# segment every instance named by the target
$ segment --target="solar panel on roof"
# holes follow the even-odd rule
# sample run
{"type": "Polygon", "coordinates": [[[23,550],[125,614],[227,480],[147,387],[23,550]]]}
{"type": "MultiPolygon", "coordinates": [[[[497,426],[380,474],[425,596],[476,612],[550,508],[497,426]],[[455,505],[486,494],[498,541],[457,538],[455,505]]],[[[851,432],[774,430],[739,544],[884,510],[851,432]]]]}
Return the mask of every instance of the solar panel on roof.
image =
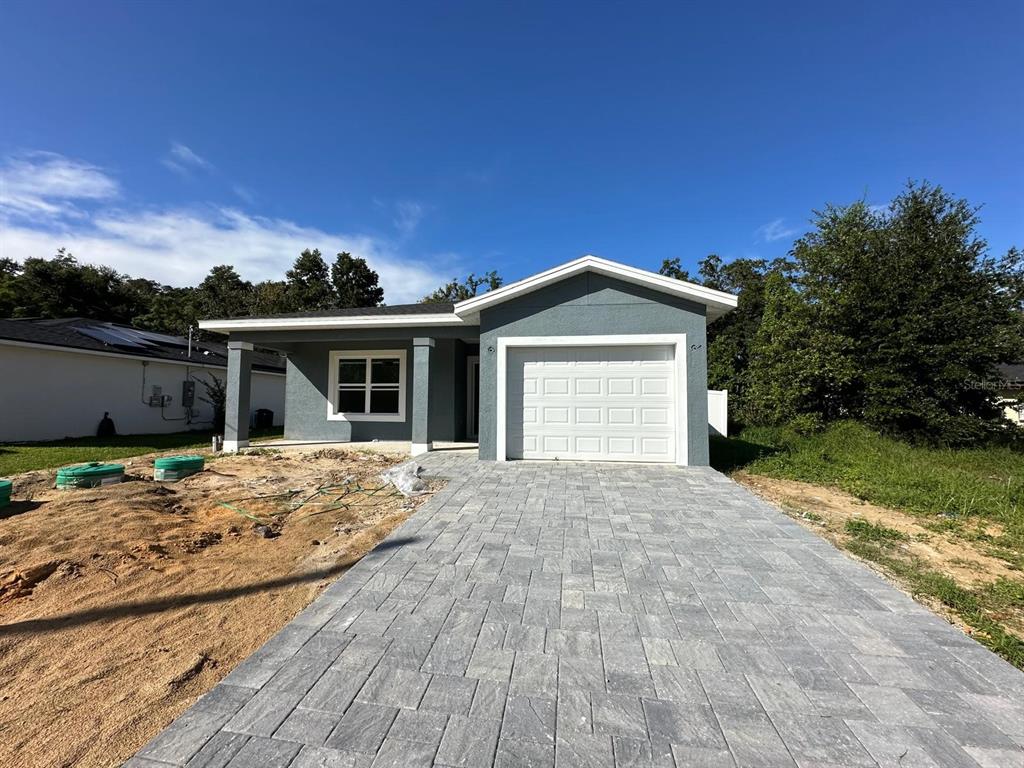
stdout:
{"type": "Polygon", "coordinates": [[[147,349],[150,345],[137,342],[117,333],[110,329],[92,326],[77,326],[75,330],[102,343],[115,346],[142,349],[147,349]]]}

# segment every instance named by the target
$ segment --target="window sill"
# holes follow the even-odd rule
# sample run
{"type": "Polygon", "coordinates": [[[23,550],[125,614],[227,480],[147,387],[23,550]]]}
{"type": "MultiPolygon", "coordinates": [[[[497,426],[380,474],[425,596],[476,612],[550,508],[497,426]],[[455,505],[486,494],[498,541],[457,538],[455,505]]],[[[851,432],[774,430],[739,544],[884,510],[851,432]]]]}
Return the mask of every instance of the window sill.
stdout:
{"type": "Polygon", "coordinates": [[[329,421],[360,422],[391,422],[393,423],[406,421],[404,414],[376,414],[354,413],[348,413],[346,414],[331,414],[327,417],[329,421]]]}

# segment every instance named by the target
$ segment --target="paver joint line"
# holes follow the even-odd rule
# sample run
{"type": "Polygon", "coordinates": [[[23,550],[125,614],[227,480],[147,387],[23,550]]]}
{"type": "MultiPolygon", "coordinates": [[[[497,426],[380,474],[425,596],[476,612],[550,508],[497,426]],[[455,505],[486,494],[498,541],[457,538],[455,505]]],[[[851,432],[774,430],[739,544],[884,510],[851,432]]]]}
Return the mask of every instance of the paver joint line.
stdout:
{"type": "Polygon", "coordinates": [[[1024,675],[745,489],[710,468],[566,463],[487,463],[453,451],[419,457],[427,473],[449,482],[386,540],[395,544],[374,550],[126,764],[144,766],[363,766],[526,767],[706,765],[724,766],[893,765],[904,757],[919,766],[1024,766],[1024,675]]]}

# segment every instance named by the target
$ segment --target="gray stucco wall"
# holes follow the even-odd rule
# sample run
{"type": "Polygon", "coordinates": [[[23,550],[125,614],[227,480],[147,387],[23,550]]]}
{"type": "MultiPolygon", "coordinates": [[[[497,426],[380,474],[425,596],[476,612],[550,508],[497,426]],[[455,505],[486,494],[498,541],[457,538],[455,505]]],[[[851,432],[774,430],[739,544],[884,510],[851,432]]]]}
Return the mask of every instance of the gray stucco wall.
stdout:
{"type": "Polygon", "coordinates": [[[496,406],[497,340],[503,336],[552,336],[626,334],[687,334],[687,440],[689,465],[708,465],[706,322],[704,306],[605,276],[587,272],[482,311],[480,328],[480,458],[493,460],[496,456],[496,406]]]}

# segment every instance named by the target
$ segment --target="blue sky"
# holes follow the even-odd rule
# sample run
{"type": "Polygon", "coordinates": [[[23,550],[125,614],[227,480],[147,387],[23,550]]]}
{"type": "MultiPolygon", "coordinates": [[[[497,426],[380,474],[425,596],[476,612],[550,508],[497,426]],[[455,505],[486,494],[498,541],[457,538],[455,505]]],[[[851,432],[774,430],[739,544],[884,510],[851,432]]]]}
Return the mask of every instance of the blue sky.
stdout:
{"type": "Polygon", "coordinates": [[[0,255],[20,259],[67,246],[81,259],[175,284],[194,282],[216,263],[233,262],[247,279],[279,278],[303,246],[362,254],[380,271],[389,303],[415,299],[446,278],[495,268],[509,281],[589,252],[651,270],[673,256],[690,266],[710,251],[729,257],[782,255],[825,202],[887,202],[910,178],[931,180],[983,207],[982,233],[997,253],[1024,242],[1024,99],[1020,52],[1024,7],[1020,2],[748,3],[463,3],[61,2],[6,0],[0,10],[0,255]]]}

